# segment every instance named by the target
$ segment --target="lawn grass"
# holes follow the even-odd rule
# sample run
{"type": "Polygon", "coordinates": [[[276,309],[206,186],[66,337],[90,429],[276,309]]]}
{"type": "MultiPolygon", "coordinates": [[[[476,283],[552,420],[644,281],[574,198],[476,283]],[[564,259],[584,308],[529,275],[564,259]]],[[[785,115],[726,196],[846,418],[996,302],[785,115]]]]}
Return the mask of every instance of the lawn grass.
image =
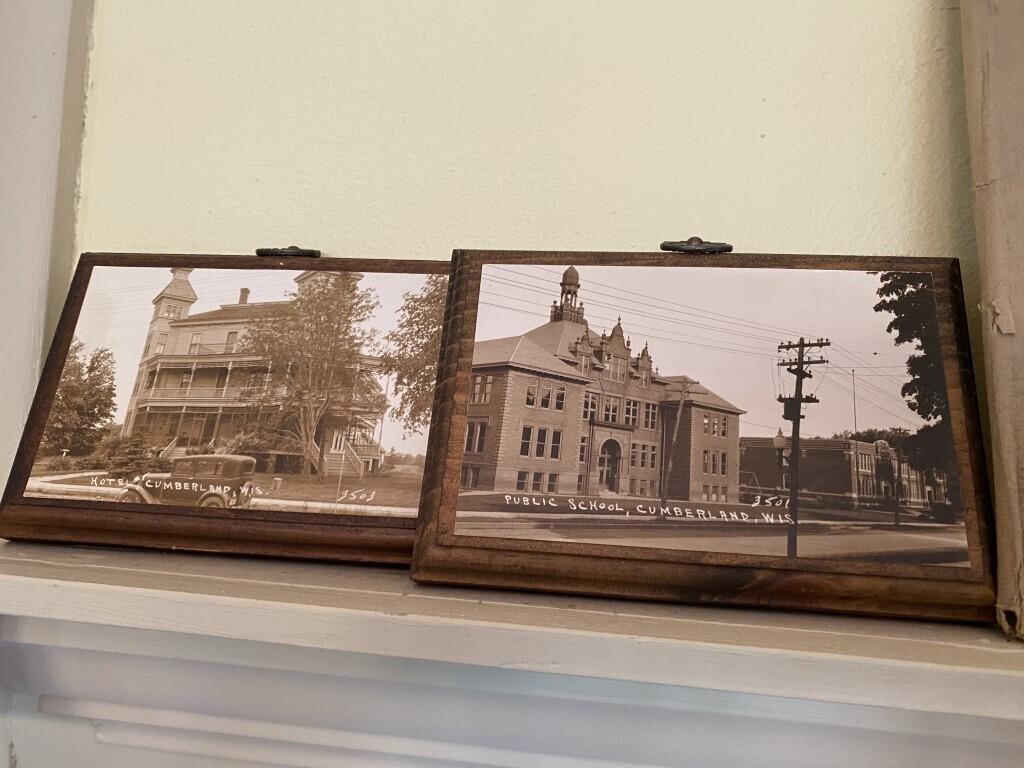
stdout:
{"type": "Polygon", "coordinates": [[[254,483],[259,490],[255,497],[264,500],[277,498],[282,499],[304,501],[339,502],[349,504],[365,504],[375,506],[418,507],[422,480],[421,474],[395,472],[385,475],[365,475],[362,479],[354,474],[343,479],[340,485],[341,495],[337,477],[328,477],[322,480],[312,479],[304,480],[297,475],[257,473],[254,477],[254,483]],[[281,478],[280,490],[273,490],[273,478],[281,478]]]}
{"type": "MultiPolygon", "coordinates": [[[[304,480],[300,475],[259,473],[253,475],[253,483],[258,490],[253,498],[264,500],[279,499],[297,501],[311,501],[376,506],[418,508],[422,475],[417,472],[394,472],[386,475],[367,475],[361,478],[356,475],[344,478],[340,486],[341,495],[338,494],[339,485],[337,476],[319,480],[314,477],[304,480]],[[275,491],[273,487],[275,477],[281,479],[281,487],[275,491]]],[[[62,481],[58,484],[87,486],[93,484],[93,478],[82,476],[62,481]]],[[[73,469],[65,474],[74,474],[73,469]]],[[[115,483],[107,487],[118,487],[115,483]]]]}

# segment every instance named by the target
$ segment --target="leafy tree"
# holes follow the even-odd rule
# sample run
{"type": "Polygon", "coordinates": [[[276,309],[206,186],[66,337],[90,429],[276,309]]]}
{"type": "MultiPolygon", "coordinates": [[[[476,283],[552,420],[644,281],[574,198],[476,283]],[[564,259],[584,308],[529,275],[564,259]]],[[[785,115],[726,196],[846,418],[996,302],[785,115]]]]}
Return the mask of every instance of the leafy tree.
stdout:
{"type": "Polygon", "coordinates": [[[900,447],[914,468],[925,470],[938,469],[946,473],[951,501],[958,501],[958,477],[955,465],[949,409],[939,336],[935,298],[930,275],[926,273],[904,272],[884,272],[880,274],[881,284],[877,291],[880,300],[874,307],[875,312],[889,312],[892,316],[886,330],[894,334],[897,345],[911,344],[913,350],[906,363],[909,380],[902,386],[901,393],[906,399],[908,407],[928,422],[915,433],[904,438],[900,447]]]}
{"type": "Polygon", "coordinates": [[[902,386],[902,394],[907,398],[909,407],[927,421],[948,419],[948,405],[937,322],[936,306],[930,275],[926,273],[902,272],[881,272],[881,286],[877,292],[881,300],[873,307],[876,312],[889,312],[893,316],[886,329],[895,335],[896,345],[913,344],[914,352],[908,357],[906,365],[910,379],[902,386]]]}
{"type": "Polygon", "coordinates": [[[896,450],[901,451],[912,436],[908,429],[900,427],[892,427],[888,428],[869,428],[856,431],[846,430],[833,434],[831,439],[845,439],[871,443],[883,440],[896,450]]]}
{"type": "Polygon", "coordinates": [[[103,437],[115,411],[115,365],[112,353],[107,348],[97,348],[87,355],[83,342],[76,338],[71,343],[41,443],[43,453],[59,453],[66,450],[73,455],[85,455],[91,453],[103,437]]]}
{"type": "Polygon", "coordinates": [[[400,399],[392,411],[393,416],[401,421],[407,434],[418,431],[428,425],[432,408],[447,289],[447,276],[430,274],[420,292],[404,294],[397,327],[385,336],[383,360],[386,372],[395,376],[394,392],[400,399]]]}
{"type": "Polygon", "coordinates": [[[240,345],[240,351],[262,357],[269,365],[269,386],[252,394],[253,399],[279,408],[283,416],[277,429],[294,439],[303,455],[302,476],[309,477],[313,468],[323,477],[323,430],[326,417],[332,416],[343,430],[367,418],[366,414],[380,411],[386,404],[373,372],[363,364],[364,349],[373,341],[373,332],[362,325],[379,306],[373,290],[358,288],[359,275],[350,273],[318,273],[306,278],[279,311],[258,319],[249,328],[240,345]]]}

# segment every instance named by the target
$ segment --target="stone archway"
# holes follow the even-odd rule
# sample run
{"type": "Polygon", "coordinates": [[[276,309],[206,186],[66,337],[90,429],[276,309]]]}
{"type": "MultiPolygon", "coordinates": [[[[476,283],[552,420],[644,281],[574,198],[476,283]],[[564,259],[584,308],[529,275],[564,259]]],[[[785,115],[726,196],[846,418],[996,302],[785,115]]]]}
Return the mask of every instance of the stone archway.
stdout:
{"type": "Polygon", "coordinates": [[[598,458],[598,473],[599,489],[614,492],[619,492],[619,481],[621,473],[622,450],[617,440],[609,439],[602,444],[598,458]]]}

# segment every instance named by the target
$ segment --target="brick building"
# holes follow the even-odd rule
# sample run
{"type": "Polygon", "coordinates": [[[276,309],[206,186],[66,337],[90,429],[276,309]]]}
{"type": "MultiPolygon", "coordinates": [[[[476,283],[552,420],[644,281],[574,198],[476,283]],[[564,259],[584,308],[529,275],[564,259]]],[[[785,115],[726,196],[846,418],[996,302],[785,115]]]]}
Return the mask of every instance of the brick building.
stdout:
{"type": "Polygon", "coordinates": [[[552,303],[548,322],[519,336],[477,341],[474,348],[471,387],[461,484],[464,489],[594,495],[616,494],[655,498],[737,501],[739,482],[739,418],[743,411],[686,376],[661,376],[647,345],[635,355],[619,320],[608,334],[590,329],[580,297],[579,272],[571,266],[563,274],[559,299],[552,303]],[[682,417],[678,431],[674,426],[680,409],[682,417]]]}
{"type": "MultiPolygon", "coordinates": [[[[256,320],[281,311],[289,302],[249,302],[249,289],[242,288],[237,302],[192,315],[191,308],[198,298],[189,280],[191,268],[173,268],[171,282],[153,298],[154,309],[122,431],[122,437],[141,435],[149,446],[159,450],[164,457],[172,458],[199,449],[214,449],[240,433],[254,429],[256,412],[274,411],[275,402],[265,391],[269,381],[267,360],[240,351],[247,326],[256,320]]],[[[361,405],[355,393],[349,402],[340,402],[323,421],[319,439],[327,474],[336,474],[340,470],[361,475],[378,468],[383,454],[375,436],[382,412],[361,405]]],[[[298,451],[284,449],[273,451],[270,460],[284,466],[288,456],[298,457],[298,451]]],[[[306,280],[327,278],[324,273],[304,272],[294,278],[299,291],[306,280]]],[[[379,363],[367,355],[359,364],[376,369],[379,363]]],[[[280,411],[279,420],[287,419],[288,413],[280,411]]]]}
{"type": "MultiPolygon", "coordinates": [[[[942,471],[922,472],[911,467],[908,460],[883,440],[872,443],[846,439],[802,438],[801,443],[800,491],[818,494],[824,503],[841,508],[875,507],[880,508],[899,506],[914,509],[930,509],[948,504],[947,479],[942,471]]],[[[789,489],[788,460],[784,459],[780,468],[778,451],[773,446],[772,438],[745,437],[740,440],[740,468],[745,488],[766,490],[789,489]]]]}

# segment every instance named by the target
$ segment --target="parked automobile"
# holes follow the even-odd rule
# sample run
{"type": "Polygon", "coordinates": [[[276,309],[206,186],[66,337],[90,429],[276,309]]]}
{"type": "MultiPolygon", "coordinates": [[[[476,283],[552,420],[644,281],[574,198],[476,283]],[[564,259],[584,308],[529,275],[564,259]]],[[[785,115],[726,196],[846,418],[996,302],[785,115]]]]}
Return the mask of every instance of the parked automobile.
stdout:
{"type": "Polygon", "coordinates": [[[254,489],[253,482],[256,460],[250,456],[209,454],[180,457],[173,460],[170,472],[148,473],[132,478],[118,498],[121,502],[221,508],[248,508],[254,489]]]}

